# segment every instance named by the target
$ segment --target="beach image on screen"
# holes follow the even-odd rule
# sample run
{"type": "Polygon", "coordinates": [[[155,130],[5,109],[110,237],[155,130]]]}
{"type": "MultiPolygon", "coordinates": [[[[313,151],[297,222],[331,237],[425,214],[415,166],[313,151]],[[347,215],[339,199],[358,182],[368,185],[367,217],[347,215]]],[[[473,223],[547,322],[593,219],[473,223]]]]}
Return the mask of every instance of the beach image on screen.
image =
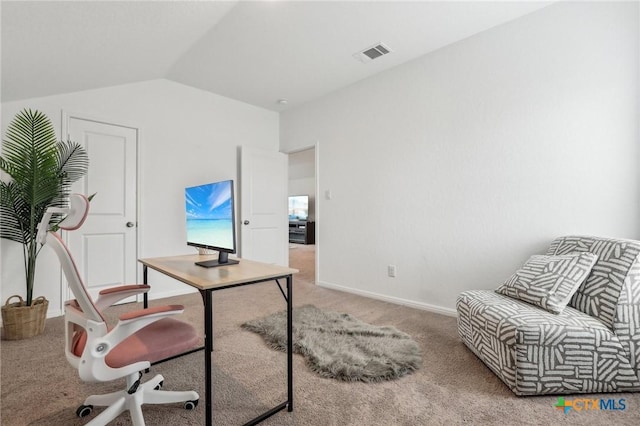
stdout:
{"type": "Polygon", "coordinates": [[[308,196],[289,196],[289,220],[306,220],[308,216],[308,196]]]}
{"type": "Polygon", "coordinates": [[[221,183],[202,185],[185,189],[187,233],[187,239],[189,243],[221,248],[234,249],[233,210],[231,181],[219,182],[221,183]]]}

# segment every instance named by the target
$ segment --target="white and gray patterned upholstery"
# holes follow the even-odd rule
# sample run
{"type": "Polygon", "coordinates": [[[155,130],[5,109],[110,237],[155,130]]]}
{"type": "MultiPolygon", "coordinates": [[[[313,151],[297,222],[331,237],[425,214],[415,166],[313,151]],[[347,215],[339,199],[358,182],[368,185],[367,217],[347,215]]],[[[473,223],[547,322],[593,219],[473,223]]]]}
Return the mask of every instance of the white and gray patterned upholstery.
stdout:
{"type": "Polygon", "coordinates": [[[534,255],[513,275],[497,288],[496,292],[540,307],[555,314],[561,313],[581,284],[585,281],[598,257],[592,253],[585,253],[574,253],[563,255],[534,255]]]}
{"type": "Polygon", "coordinates": [[[465,344],[517,395],[586,393],[603,392],[640,391],[640,260],[640,241],[570,236],[555,239],[546,255],[557,255],[578,252],[588,252],[596,254],[598,258],[590,273],[561,314],[553,314],[531,304],[502,295],[490,290],[474,290],[461,293],[457,301],[459,335],[465,344]]]}

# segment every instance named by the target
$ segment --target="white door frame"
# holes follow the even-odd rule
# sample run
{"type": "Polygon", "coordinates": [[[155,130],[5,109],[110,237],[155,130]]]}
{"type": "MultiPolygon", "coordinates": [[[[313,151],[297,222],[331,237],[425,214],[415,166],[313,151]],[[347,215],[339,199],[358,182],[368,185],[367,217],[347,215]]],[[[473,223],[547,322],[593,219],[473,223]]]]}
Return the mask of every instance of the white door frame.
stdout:
{"type": "Polygon", "coordinates": [[[310,149],[314,149],[315,187],[315,203],[314,207],[315,227],[315,263],[314,280],[317,286],[319,282],[320,260],[320,255],[321,249],[320,244],[319,231],[322,224],[320,217],[320,209],[319,207],[322,200],[322,197],[320,193],[320,187],[319,158],[320,160],[319,150],[320,143],[317,139],[314,144],[302,147],[298,147],[287,151],[282,151],[287,155],[310,149]]]}
{"type": "MultiPolygon", "coordinates": [[[[142,221],[138,220],[142,217],[142,211],[141,194],[140,190],[142,185],[140,169],[142,138],[142,130],[138,125],[118,119],[113,119],[106,117],[98,117],[83,113],[62,109],[61,114],[61,136],[67,140],[69,132],[69,120],[74,118],[83,120],[92,121],[104,124],[130,128],[137,130],[136,159],[136,216],[137,227],[136,238],[136,253],[141,253],[142,246],[140,237],[143,232],[143,226],[142,221]]],[[[60,276],[60,286],[61,290],[60,309],[64,313],[64,302],[72,298],[71,291],[62,276],[62,270],[60,276]]],[[[142,276],[141,267],[136,267],[136,282],[142,283],[142,276]]],[[[63,235],[64,243],[68,243],[68,235],[63,235]]],[[[142,296],[137,296],[138,301],[142,300],[142,296]]]]}

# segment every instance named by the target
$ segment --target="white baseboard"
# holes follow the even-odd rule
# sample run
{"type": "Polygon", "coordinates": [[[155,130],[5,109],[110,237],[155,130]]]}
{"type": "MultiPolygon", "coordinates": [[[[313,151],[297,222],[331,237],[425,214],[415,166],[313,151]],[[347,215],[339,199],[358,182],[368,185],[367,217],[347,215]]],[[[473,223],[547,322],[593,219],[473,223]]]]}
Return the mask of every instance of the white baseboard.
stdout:
{"type": "Polygon", "coordinates": [[[327,288],[354,294],[379,300],[423,310],[445,315],[450,316],[457,317],[457,313],[455,309],[452,309],[420,302],[410,300],[381,294],[347,287],[318,280],[317,285],[327,288]]]}
{"type": "Polygon", "coordinates": [[[62,316],[64,315],[64,312],[59,309],[53,310],[50,309],[50,307],[47,311],[46,319],[62,316]]]}
{"type": "MultiPolygon", "coordinates": [[[[454,317],[458,317],[456,310],[439,306],[381,294],[352,288],[322,281],[317,281],[318,286],[354,294],[374,299],[418,309],[454,317]]],[[[188,291],[180,290],[157,293],[150,292],[149,296],[149,300],[153,300],[158,299],[182,295],[196,291],[197,290],[188,291]]],[[[53,310],[49,309],[47,313],[47,318],[52,318],[64,315],[64,312],[57,309],[53,310]]]]}

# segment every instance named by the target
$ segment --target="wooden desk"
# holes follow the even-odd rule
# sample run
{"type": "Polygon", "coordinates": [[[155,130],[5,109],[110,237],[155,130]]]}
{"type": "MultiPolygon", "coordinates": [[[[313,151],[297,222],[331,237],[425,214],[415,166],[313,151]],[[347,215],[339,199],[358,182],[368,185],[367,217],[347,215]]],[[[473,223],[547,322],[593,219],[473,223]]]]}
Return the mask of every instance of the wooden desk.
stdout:
{"type": "Polygon", "coordinates": [[[292,355],[293,351],[292,336],[292,298],[293,276],[298,270],[271,264],[241,259],[239,264],[207,268],[195,265],[196,261],[210,260],[218,257],[209,255],[185,255],[179,256],[139,259],[143,266],[143,283],[148,284],[148,267],[184,283],[199,290],[203,298],[204,308],[205,342],[205,413],[207,426],[212,426],[212,363],[211,354],[213,350],[213,292],[225,289],[275,280],[279,287],[287,303],[287,334],[288,338],[287,355],[287,400],[261,415],[246,423],[246,425],[254,425],[287,407],[288,412],[293,411],[292,355]],[[286,295],[280,284],[279,279],[286,279],[286,295]]]}

